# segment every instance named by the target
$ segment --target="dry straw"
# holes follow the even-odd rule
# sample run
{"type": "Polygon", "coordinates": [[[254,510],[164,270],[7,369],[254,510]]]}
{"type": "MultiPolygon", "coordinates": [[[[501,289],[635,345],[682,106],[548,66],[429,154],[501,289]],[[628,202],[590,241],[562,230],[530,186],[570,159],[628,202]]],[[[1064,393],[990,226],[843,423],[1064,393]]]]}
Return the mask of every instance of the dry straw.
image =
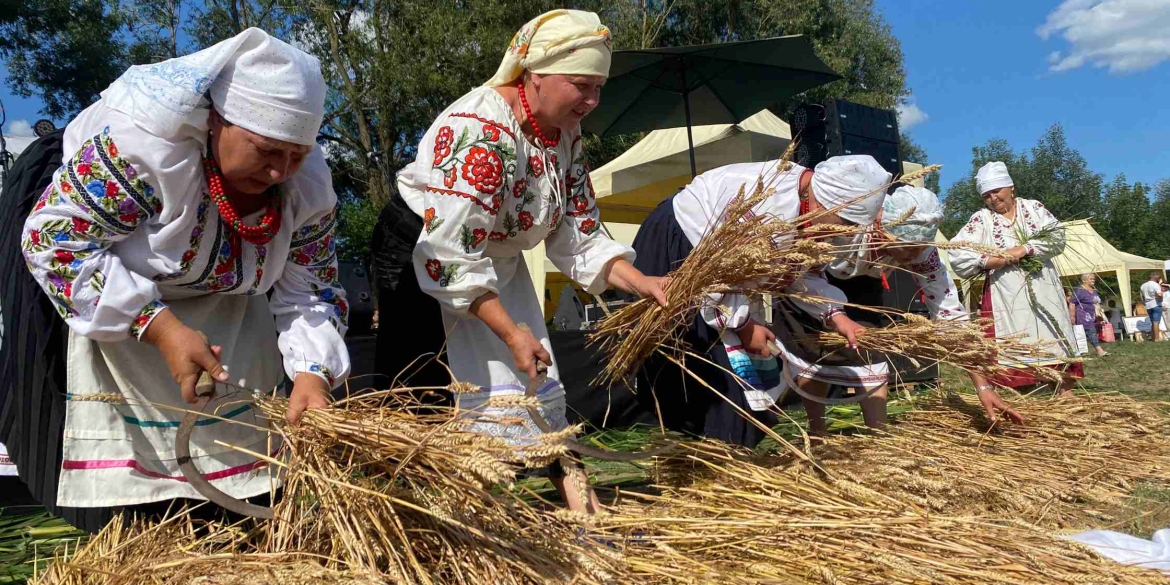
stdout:
{"type": "Polygon", "coordinates": [[[184,514],[162,522],[113,525],[70,558],[55,563],[37,583],[55,585],[172,584],[413,583],[441,585],[600,583],[696,584],[826,583],[921,584],[1111,583],[1129,585],[1164,582],[1158,573],[1121,566],[1050,534],[1053,528],[1091,527],[1107,521],[1078,510],[1103,508],[1142,481],[1170,481],[1170,418],[1155,407],[1112,396],[1021,404],[1029,426],[987,429],[974,402],[953,397],[928,403],[889,433],[833,440],[812,450],[820,468],[789,455],[761,456],[712,442],[687,442],[654,473],[659,485],[641,493],[625,491],[622,501],[581,528],[583,518],[530,503],[487,479],[509,474],[494,464],[502,459],[521,464],[526,457],[489,438],[464,432],[455,412],[437,408],[426,411],[402,396],[382,394],[347,401],[337,409],[309,412],[297,428],[282,425],[284,401],[270,400],[259,405],[285,435],[289,457],[272,463],[284,469],[285,484],[274,522],[205,522],[184,514]]]}

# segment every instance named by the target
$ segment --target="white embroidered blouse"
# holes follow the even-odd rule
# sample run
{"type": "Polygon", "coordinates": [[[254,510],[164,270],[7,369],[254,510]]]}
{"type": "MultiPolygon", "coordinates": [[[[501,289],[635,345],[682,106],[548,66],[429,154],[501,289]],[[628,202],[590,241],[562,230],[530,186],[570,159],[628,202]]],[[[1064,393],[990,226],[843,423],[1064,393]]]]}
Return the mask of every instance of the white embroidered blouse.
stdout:
{"type": "MultiPolygon", "coordinates": [[[[321,149],[315,147],[300,170],[281,186],[281,229],[265,246],[250,244],[226,227],[210,197],[201,164],[208,136],[206,125],[183,125],[178,137],[162,139],[140,127],[130,116],[99,101],[70,122],[64,137],[64,162],[23,226],[22,248],[30,270],[73,332],[101,342],[140,336],[169,300],[208,294],[256,295],[271,292],[270,304],[287,375],[309,372],[337,385],[348,373],[351,365],[343,340],[349,308],[337,277],[334,235],[336,197],[321,149]]],[[[255,223],[255,215],[243,221],[255,223]]]]}

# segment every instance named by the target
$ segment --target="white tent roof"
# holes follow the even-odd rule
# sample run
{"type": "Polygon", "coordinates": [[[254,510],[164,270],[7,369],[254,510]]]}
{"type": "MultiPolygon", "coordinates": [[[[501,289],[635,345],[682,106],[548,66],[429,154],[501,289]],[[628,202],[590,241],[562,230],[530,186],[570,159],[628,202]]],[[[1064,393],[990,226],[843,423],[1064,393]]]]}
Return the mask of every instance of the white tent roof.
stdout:
{"type": "MultiPolygon", "coordinates": [[[[683,176],[689,181],[690,171],[689,147],[686,128],[673,128],[653,131],[623,154],[590,173],[598,198],[629,191],[671,178],[683,176]]],[[[752,161],[761,161],[779,157],[787,146],[791,137],[789,126],[766,109],[736,124],[697,126],[691,128],[698,173],[728,164],[752,161]]]]}

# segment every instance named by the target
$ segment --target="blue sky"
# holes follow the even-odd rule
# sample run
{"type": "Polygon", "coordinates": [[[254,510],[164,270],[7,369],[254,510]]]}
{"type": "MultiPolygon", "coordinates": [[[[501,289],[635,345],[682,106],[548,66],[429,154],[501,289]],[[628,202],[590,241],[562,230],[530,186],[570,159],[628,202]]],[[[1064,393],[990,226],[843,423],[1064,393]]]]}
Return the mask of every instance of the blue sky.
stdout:
{"type": "MultiPolygon", "coordinates": [[[[1105,174],[1108,180],[1123,172],[1130,180],[1151,183],[1170,176],[1170,0],[877,0],[877,5],[901,42],[912,96],[902,125],[928,152],[933,162],[945,165],[941,176],[944,189],[968,172],[971,148],[995,137],[1006,139],[1018,150],[1032,147],[1051,124],[1062,122],[1071,145],[1080,151],[1095,171],[1105,174]],[[1048,24],[1047,40],[1038,32],[1048,24]]],[[[9,123],[4,128],[6,134],[28,132],[24,123],[38,120],[39,100],[14,97],[5,80],[7,73],[0,65],[0,97],[7,109],[9,123]]]]}
{"type": "MultiPolygon", "coordinates": [[[[1062,123],[1071,146],[1081,152],[1092,169],[1110,179],[1123,172],[1129,180],[1151,183],[1170,176],[1170,0],[961,0],[877,0],[877,5],[901,42],[913,104],[927,118],[909,126],[908,134],[926,149],[933,162],[945,165],[941,175],[943,190],[970,170],[972,147],[997,137],[1007,139],[1017,151],[1032,147],[1051,124],[1062,123]],[[1052,24],[1046,41],[1037,31],[1047,23],[1052,24]]],[[[903,112],[903,127],[920,116],[903,112]]]]}

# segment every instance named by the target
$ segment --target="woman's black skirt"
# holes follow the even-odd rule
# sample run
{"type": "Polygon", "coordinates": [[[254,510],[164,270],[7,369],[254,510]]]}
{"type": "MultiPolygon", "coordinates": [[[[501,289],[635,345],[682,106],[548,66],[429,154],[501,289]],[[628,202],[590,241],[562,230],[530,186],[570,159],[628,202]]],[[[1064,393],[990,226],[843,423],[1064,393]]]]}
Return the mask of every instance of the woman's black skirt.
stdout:
{"type": "MultiPolygon", "coordinates": [[[[722,394],[727,400],[717,395],[677,366],[657,355],[646,362],[638,378],[638,398],[649,408],[654,408],[655,395],[665,425],[668,429],[752,447],[764,438],[765,433],[744,417],[728,401],[769,427],[776,423],[773,413],[751,411],[740,383],[731,375],[732,368],[718,330],[707,325],[697,313],[684,335],[684,339],[695,353],[703,355],[717,366],[692,358],[686,360],[687,369],[722,394]]],[[[693,248],[675,218],[672,197],[659,205],[641,225],[633,244],[636,254],[635,267],[650,276],[665,276],[689,256],[693,248]]]]}
{"type": "Polygon", "coordinates": [[[371,246],[374,252],[372,272],[376,275],[379,313],[379,324],[376,349],[376,368],[383,385],[418,387],[447,386],[451,381],[451,375],[439,360],[445,361],[446,334],[439,302],[421,290],[413,265],[412,252],[423,227],[422,221],[396,194],[380,214],[371,246]]]}
{"type": "Polygon", "coordinates": [[[27,268],[21,250],[23,225],[32,208],[62,163],[63,129],[32,142],[21,155],[6,177],[0,197],[0,275],[0,310],[3,316],[3,336],[0,342],[0,441],[6,446],[22,480],[35,498],[55,515],[82,529],[95,532],[105,526],[117,511],[110,508],[68,508],[56,506],[65,416],[67,327],[27,268]]]}

